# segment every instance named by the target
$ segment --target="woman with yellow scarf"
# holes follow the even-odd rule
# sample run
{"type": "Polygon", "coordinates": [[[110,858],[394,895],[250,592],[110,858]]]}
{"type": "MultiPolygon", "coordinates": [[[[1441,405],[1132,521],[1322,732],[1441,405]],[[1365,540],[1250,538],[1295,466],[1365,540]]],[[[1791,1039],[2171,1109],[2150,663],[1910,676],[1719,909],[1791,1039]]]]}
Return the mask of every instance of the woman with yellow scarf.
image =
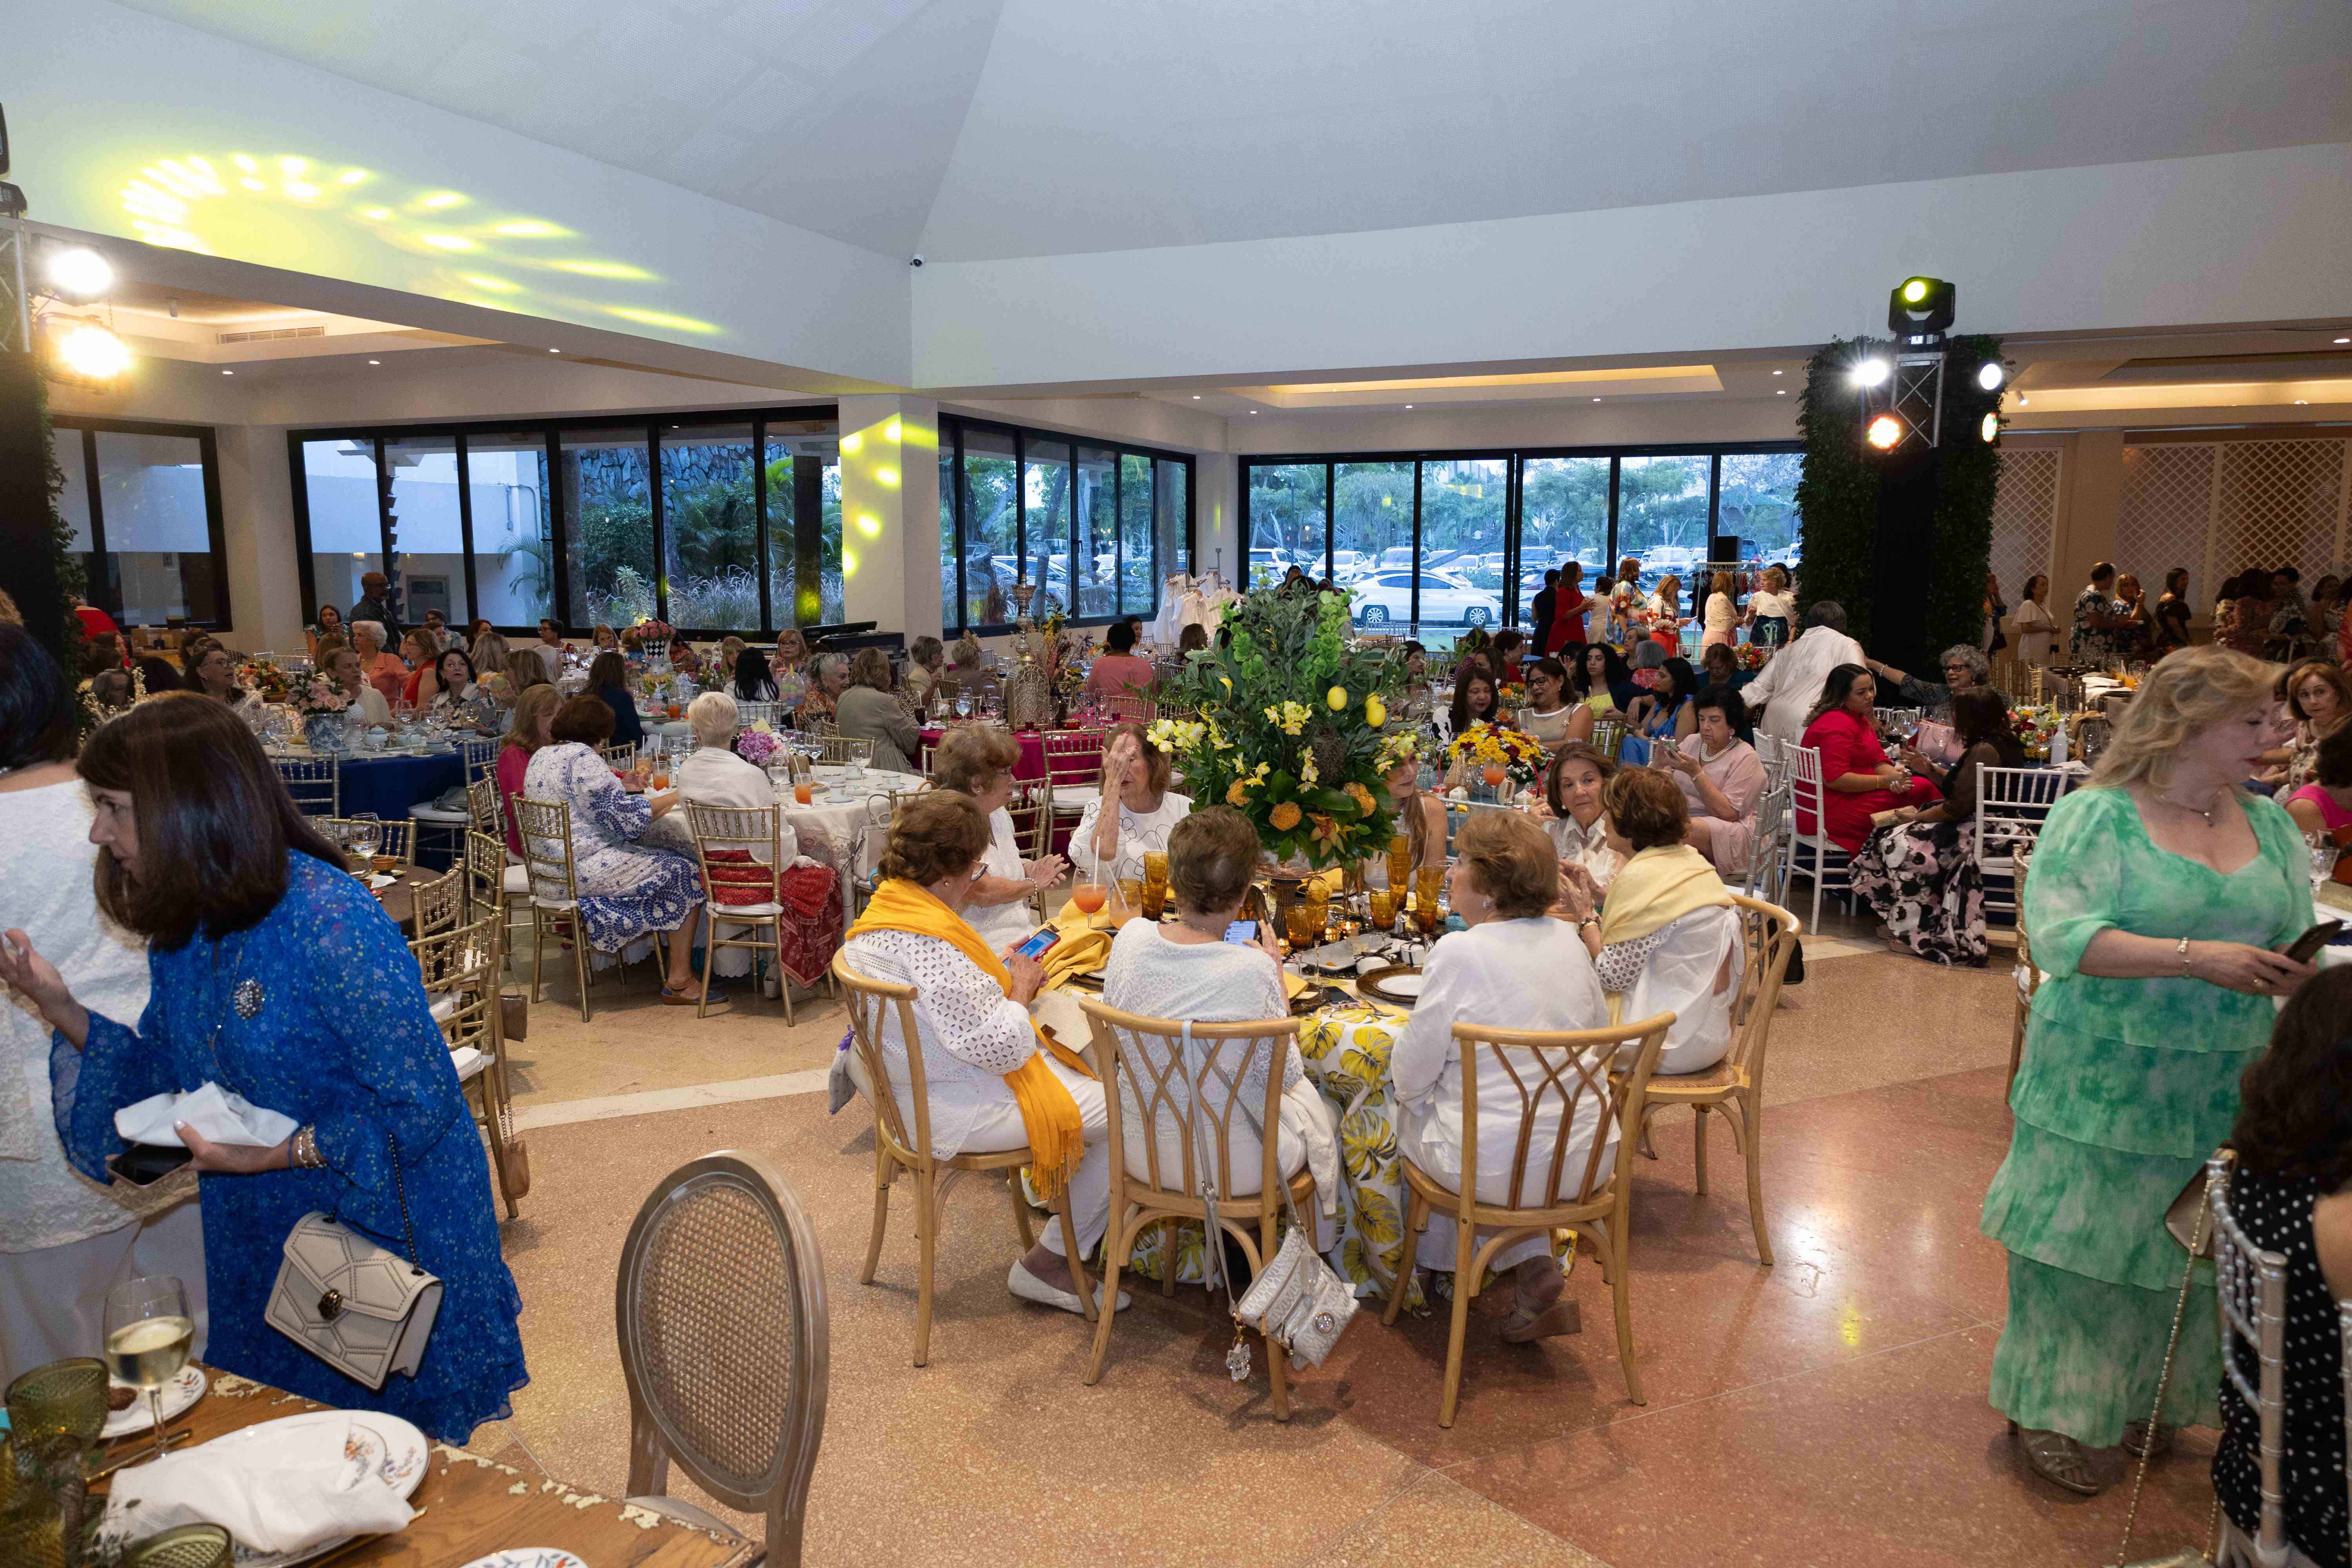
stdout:
{"type": "MultiPolygon", "coordinates": [[[[966,921],[961,913],[986,871],[989,821],[969,795],[938,790],[902,802],[879,861],[880,885],[844,945],[853,968],[873,977],[917,986],[913,1012],[927,1081],[932,1152],[939,1157],[1027,1146],[1036,1153],[1032,1178],[1049,1195],[1066,1188],[1081,1251],[1092,1252],[1106,1229],[1109,1211],[1104,1090],[1082,1059],[1037,1032],[1027,1010],[1046,979],[1041,964],[1014,952],[1000,958],[966,921]]],[[[1059,1226],[1044,1227],[1043,1240],[1011,1266],[1008,1287],[1020,1299],[1081,1313],[1059,1226]]],[[[907,1125],[914,1124],[903,1039],[896,1007],[881,1011],[881,1050],[907,1125]]]]}
{"type": "Polygon", "coordinates": [[[1732,1039],[1729,1011],[1741,965],[1741,932],[1730,893],[1710,861],[1685,841],[1689,821],[1686,798],[1670,775],[1650,768],[1625,768],[1610,777],[1603,790],[1603,808],[1633,850],[1603,895],[1582,867],[1563,862],[1561,900],[1579,930],[1604,989],[1624,995],[1623,1017],[1645,1017],[1670,1011],[1675,1015],[1655,1071],[1661,1077],[1703,1072],[1727,1056],[1732,1039]]]}

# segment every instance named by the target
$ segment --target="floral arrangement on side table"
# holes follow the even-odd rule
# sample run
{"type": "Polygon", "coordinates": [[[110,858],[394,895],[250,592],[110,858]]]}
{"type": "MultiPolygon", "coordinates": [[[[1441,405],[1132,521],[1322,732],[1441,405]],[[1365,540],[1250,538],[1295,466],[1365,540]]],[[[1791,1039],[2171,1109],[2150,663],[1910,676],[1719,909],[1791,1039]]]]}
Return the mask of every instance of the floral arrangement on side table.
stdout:
{"type": "Polygon", "coordinates": [[[1196,804],[1232,805],[1251,820],[1265,850],[1279,860],[1299,858],[1321,868],[1383,853],[1394,831],[1384,776],[1415,744],[1408,726],[1390,727],[1390,704],[1403,686],[1402,657],[1392,648],[1349,650],[1348,597],[1335,593],[1285,597],[1262,589],[1227,605],[1223,624],[1234,633],[1230,645],[1193,655],[1178,676],[1153,691],[1161,713],[1196,716],[1161,718],[1149,729],[1154,744],[1176,756],[1196,804]]]}
{"type": "Polygon", "coordinates": [[[1752,642],[1734,645],[1735,664],[1738,669],[1746,671],[1761,670],[1770,656],[1770,648],[1752,642]]]}
{"type": "Polygon", "coordinates": [[[242,663],[236,672],[237,683],[246,689],[258,695],[264,701],[273,704],[284,704],[288,700],[289,679],[286,673],[273,664],[254,660],[242,663]]]}
{"type": "Polygon", "coordinates": [[[1446,751],[1449,761],[1482,766],[1501,765],[1510,782],[1519,789],[1532,788],[1547,758],[1543,747],[1532,735],[1496,724],[1476,722],[1448,744],[1446,751]]]}
{"type": "Polygon", "coordinates": [[[782,745],[778,738],[764,726],[746,729],[737,734],[734,744],[735,752],[749,763],[764,769],[782,745]]]}
{"type": "Polygon", "coordinates": [[[2010,709],[2007,716],[2012,730],[2030,761],[2047,761],[2050,744],[2059,723],[2059,716],[2054,707],[2026,706],[2010,709]]]}

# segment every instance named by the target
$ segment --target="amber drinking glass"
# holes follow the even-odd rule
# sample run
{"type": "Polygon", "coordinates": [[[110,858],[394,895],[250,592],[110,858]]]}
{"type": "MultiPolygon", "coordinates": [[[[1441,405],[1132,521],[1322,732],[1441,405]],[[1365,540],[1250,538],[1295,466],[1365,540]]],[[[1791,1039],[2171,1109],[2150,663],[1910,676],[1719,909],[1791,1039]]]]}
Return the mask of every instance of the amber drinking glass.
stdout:
{"type": "Polygon", "coordinates": [[[1163,911],[1169,883],[1169,858],[1165,851],[1147,851],[1144,855],[1144,876],[1142,892],[1142,911],[1146,919],[1156,921],[1160,919],[1163,911]]]}
{"type": "Polygon", "coordinates": [[[1410,884],[1412,869],[1411,841],[1405,835],[1401,834],[1393,837],[1388,850],[1388,869],[1391,887],[1401,898],[1410,884]]]}
{"type": "Polygon", "coordinates": [[[1439,906],[1444,870],[1439,867],[1423,867],[1417,871],[1414,881],[1416,908],[1414,911],[1416,925],[1423,935],[1433,934],[1439,926],[1439,906]]]}
{"type": "Polygon", "coordinates": [[[1396,893],[1392,889],[1380,888],[1368,890],[1370,926],[1376,931],[1386,931],[1392,928],[1396,910],[1396,893]]]}

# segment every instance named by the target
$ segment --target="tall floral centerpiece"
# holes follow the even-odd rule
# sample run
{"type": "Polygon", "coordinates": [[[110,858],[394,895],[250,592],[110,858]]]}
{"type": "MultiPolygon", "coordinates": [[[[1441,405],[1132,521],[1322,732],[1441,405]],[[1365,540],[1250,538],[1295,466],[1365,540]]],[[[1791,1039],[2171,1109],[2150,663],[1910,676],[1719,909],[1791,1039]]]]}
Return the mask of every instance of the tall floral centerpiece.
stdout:
{"type": "Polygon", "coordinates": [[[349,748],[346,715],[356,700],[354,693],[345,690],[333,678],[315,670],[288,681],[283,700],[300,720],[306,740],[315,752],[340,752],[349,748]]]}
{"type": "Polygon", "coordinates": [[[1265,849],[1281,861],[1298,857],[1318,868],[1339,866],[1384,852],[1394,830],[1384,775],[1414,744],[1411,728],[1391,719],[1390,705],[1404,683],[1401,658],[1391,650],[1349,651],[1348,598],[1334,593],[1288,597],[1260,590],[1227,606],[1223,624],[1234,633],[1229,646],[1195,654],[1158,694],[1163,715],[1150,729],[1153,742],[1178,758],[1195,803],[1231,805],[1251,819],[1265,849]]]}

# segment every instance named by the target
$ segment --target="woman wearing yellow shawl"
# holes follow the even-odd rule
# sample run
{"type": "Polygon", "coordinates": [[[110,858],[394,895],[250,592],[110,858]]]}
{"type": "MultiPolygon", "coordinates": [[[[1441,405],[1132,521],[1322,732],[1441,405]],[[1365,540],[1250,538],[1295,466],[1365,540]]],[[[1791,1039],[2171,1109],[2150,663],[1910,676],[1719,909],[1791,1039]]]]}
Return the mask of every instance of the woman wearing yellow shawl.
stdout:
{"type": "MultiPolygon", "coordinates": [[[[870,976],[917,986],[913,1012],[926,1074],[933,1153],[937,1156],[1029,1146],[1038,1156],[1032,1173],[1040,1190],[1054,1194],[1066,1184],[1081,1250],[1091,1253],[1107,1226],[1109,1202],[1103,1089],[1079,1058],[1038,1034],[1026,1009],[1045,979],[1040,964],[1018,954],[1000,958],[975,932],[961,913],[986,871],[989,822],[970,795],[940,790],[902,802],[879,862],[880,885],[844,945],[852,967],[870,976]]],[[[1009,1271],[1008,1286],[1015,1297],[1081,1313],[1057,1225],[1009,1271]]],[[[913,1126],[903,1039],[894,1006],[881,1012],[881,1047],[907,1125],[913,1126]]]]}
{"type": "Polygon", "coordinates": [[[1569,919],[1575,921],[1604,988],[1624,996],[1622,1016],[1637,1019],[1670,1010],[1675,1015],[1655,1071],[1661,1077],[1700,1072],[1723,1060],[1732,1044],[1729,1011],[1740,966],[1741,935],[1730,892],[1709,860],[1684,840],[1689,823],[1686,797],[1669,774],[1636,766],[1619,771],[1603,785],[1603,809],[1634,851],[1602,896],[1582,868],[1563,861],[1561,896],[1569,919]]]}

